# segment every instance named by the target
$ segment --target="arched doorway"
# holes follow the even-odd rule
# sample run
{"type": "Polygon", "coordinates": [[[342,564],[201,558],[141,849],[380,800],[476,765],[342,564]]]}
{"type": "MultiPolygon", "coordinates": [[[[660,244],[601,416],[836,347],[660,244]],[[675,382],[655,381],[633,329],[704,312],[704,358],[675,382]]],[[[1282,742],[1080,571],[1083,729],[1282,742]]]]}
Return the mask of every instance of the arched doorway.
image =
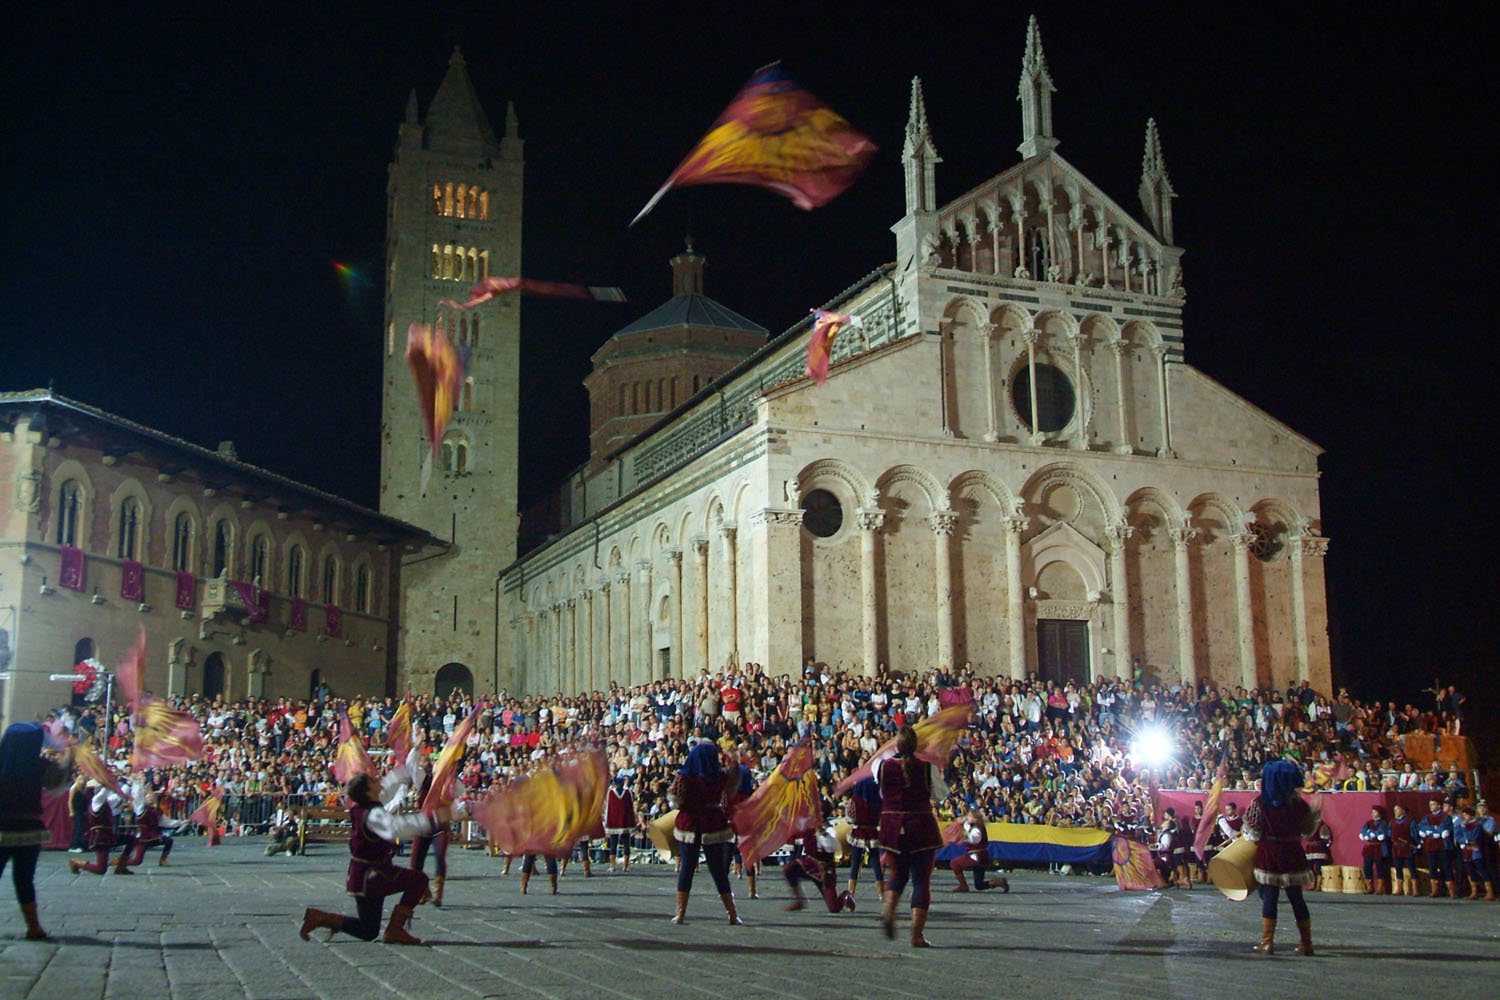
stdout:
{"type": "Polygon", "coordinates": [[[457,662],[449,662],[441,667],[436,675],[434,693],[437,698],[446,698],[455,693],[461,693],[468,696],[473,696],[473,675],[465,665],[457,662]]]}
{"type": "Polygon", "coordinates": [[[203,698],[210,700],[224,694],[226,669],[223,655],[215,651],[206,658],[203,669],[203,698]]]}

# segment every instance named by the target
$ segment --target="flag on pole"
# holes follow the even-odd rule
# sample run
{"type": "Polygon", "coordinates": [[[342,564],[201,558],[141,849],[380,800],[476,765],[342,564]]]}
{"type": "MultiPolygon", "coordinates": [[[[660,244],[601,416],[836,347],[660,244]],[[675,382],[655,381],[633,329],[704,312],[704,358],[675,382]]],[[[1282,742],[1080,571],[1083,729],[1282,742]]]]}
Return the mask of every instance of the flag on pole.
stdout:
{"type": "Polygon", "coordinates": [[[347,783],[354,775],[362,773],[374,775],[375,771],[362,739],[354,729],[346,714],[340,709],[340,742],[336,756],[331,765],[336,780],[341,784],[347,783]]]}
{"type": "Polygon", "coordinates": [[[632,226],[648,213],[671,188],[698,184],[739,183],[767,188],[783,195],[805,211],[822,206],[847,189],[858,177],[877,147],[834,111],[788,77],[777,62],[759,69],[633,220],[632,226]]]}
{"type": "Polygon", "coordinates": [[[1218,767],[1212,782],[1210,792],[1204,807],[1204,812],[1196,830],[1193,847],[1194,853],[1201,858],[1205,850],[1220,812],[1224,788],[1226,783],[1229,748],[1227,740],[1218,767]]]}
{"type": "Polygon", "coordinates": [[[413,376],[423,425],[433,456],[437,453],[464,381],[466,364],[440,319],[436,325],[414,322],[409,325],[406,359],[413,376]]]}
{"type": "Polygon", "coordinates": [[[1120,889],[1128,891],[1147,891],[1165,888],[1165,884],[1157,869],[1148,846],[1116,834],[1112,839],[1112,869],[1120,889]]]}
{"type": "Polygon", "coordinates": [[[220,842],[218,825],[224,791],[223,786],[215,786],[203,803],[188,818],[188,822],[195,823],[205,828],[209,835],[209,846],[214,846],[220,842]]]}
{"type": "Polygon", "coordinates": [[[824,310],[812,310],[815,321],[808,345],[805,372],[819,388],[826,382],[834,343],[840,331],[846,326],[863,328],[862,321],[857,317],[824,310]]]}
{"type": "MultiPolygon", "coordinates": [[[[917,758],[940,768],[945,768],[960,737],[973,718],[975,708],[972,702],[947,707],[913,725],[918,737],[917,758]]],[[[895,756],[895,739],[891,738],[858,768],[836,786],[833,793],[835,797],[843,796],[862,779],[872,776],[874,762],[895,756]]]]}
{"type": "Polygon", "coordinates": [[[590,834],[599,823],[609,782],[607,760],[600,750],[569,752],[553,758],[549,764],[497,787],[474,807],[471,814],[484,827],[492,843],[509,855],[536,854],[553,857],[565,857],[577,842],[590,834]]]}
{"type": "Polygon", "coordinates": [[[200,760],[203,754],[203,738],[200,724],[187,712],[172,708],[159,699],[142,695],[136,715],[135,741],[131,767],[138,771],[153,767],[168,767],[200,760]]]}
{"type": "Polygon", "coordinates": [[[114,772],[99,756],[89,743],[80,741],[74,745],[74,759],[76,764],[83,773],[124,798],[129,798],[114,772]]]}
{"type": "Polygon", "coordinates": [[[458,765],[464,753],[466,740],[476,721],[479,711],[477,706],[460,722],[446,742],[433,768],[431,786],[420,804],[420,811],[431,815],[441,808],[451,805],[453,799],[452,786],[458,765]]]}
{"type": "Polygon", "coordinates": [[[439,305],[462,310],[470,309],[501,295],[514,292],[530,295],[623,303],[627,300],[621,288],[613,286],[595,286],[513,277],[490,277],[472,287],[468,301],[460,303],[453,300],[439,300],[439,305]]]}
{"type": "Polygon", "coordinates": [[[750,797],[736,806],[731,817],[731,824],[738,837],[738,844],[745,866],[752,866],[810,828],[822,824],[822,812],[813,749],[805,742],[799,742],[789,749],[782,761],[750,797]]]}
{"type": "Polygon", "coordinates": [[[403,765],[413,745],[412,726],[412,704],[409,695],[396,710],[387,728],[386,743],[392,754],[391,767],[403,765]]]}
{"type": "Polygon", "coordinates": [[[116,666],[116,677],[119,683],[121,695],[132,714],[135,712],[142,695],[144,682],[146,647],[146,634],[144,628],[140,626],[138,638],[126,655],[116,666]]]}

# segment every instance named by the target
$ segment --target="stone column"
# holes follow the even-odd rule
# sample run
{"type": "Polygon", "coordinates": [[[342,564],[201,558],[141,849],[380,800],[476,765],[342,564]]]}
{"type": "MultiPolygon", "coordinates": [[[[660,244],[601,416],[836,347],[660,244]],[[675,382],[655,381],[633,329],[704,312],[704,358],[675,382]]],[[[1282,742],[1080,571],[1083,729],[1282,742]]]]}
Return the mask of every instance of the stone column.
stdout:
{"type": "Polygon", "coordinates": [[[1189,554],[1191,542],[1198,532],[1184,523],[1169,530],[1174,545],[1176,577],[1175,584],[1178,627],[1178,658],[1179,680],[1185,686],[1193,685],[1196,679],[1189,554]]]}
{"type": "Polygon", "coordinates": [[[1082,374],[1081,350],[1083,333],[1075,331],[1070,335],[1069,340],[1071,345],[1074,368],[1076,419],[1077,426],[1076,445],[1079,450],[1088,450],[1088,429],[1087,394],[1082,374]]]}
{"type": "Polygon", "coordinates": [[[596,681],[601,690],[607,693],[612,679],[612,661],[611,646],[612,640],[611,585],[607,577],[599,582],[597,588],[600,598],[600,610],[602,619],[600,623],[595,667],[596,681]]]}
{"type": "Polygon", "coordinates": [[[564,663],[563,617],[564,603],[560,601],[552,605],[552,668],[549,673],[549,685],[544,693],[549,696],[563,689],[564,663]]]}
{"type": "Polygon", "coordinates": [[[580,689],[577,632],[577,598],[570,598],[564,602],[567,608],[565,642],[566,652],[560,689],[570,694],[577,694],[580,689]]]}
{"type": "Polygon", "coordinates": [[[863,669],[865,677],[874,677],[879,660],[878,647],[878,629],[876,540],[884,520],[884,512],[877,509],[860,509],[857,513],[857,525],[861,533],[861,612],[863,669]]]}
{"type": "Polygon", "coordinates": [[[578,664],[578,693],[588,692],[595,689],[594,672],[594,650],[595,640],[593,606],[593,590],[585,588],[579,592],[578,597],[583,614],[583,623],[580,630],[581,639],[576,646],[575,657],[578,664]]]}
{"type": "Polygon", "coordinates": [[[653,568],[650,560],[639,560],[636,565],[641,581],[641,597],[642,611],[639,629],[641,634],[639,641],[642,648],[639,666],[633,665],[632,673],[633,683],[638,684],[649,683],[655,676],[655,641],[654,637],[655,619],[653,576],[653,568]]]}
{"type": "Polygon", "coordinates": [[[1130,266],[1132,259],[1130,252],[1130,245],[1128,241],[1122,238],[1120,242],[1120,262],[1123,275],[1124,285],[1124,291],[1128,293],[1132,292],[1130,278],[1130,266]]]}
{"type": "Polygon", "coordinates": [[[1253,628],[1253,613],[1250,574],[1251,551],[1257,537],[1249,531],[1242,531],[1230,537],[1233,548],[1238,652],[1240,684],[1247,692],[1254,691],[1258,685],[1253,628]]]}
{"type": "Polygon", "coordinates": [[[987,411],[987,430],[983,436],[983,440],[994,443],[999,438],[998,415],[998,388],[994,374],[992,358],[992,340],[997,328],[993,323],[986,322],[979,325],[979,330],[983,338],[983,354],[985,370],[985,379],[987,411]]]}
{"type": "Polygon", "coordinates": [[[631,606],[631,591],[632,573],[628,570],[622,570],[617,574],[616,581],[619,585],[619,601],[621,609],[620,622],[621,639],[619,645],[621,653],[616,678],[624,687],[632,686],[632,659],[631,626],[632,615],[631,606]]]}
{"type": "Polygon", "coordinates": [[[1293,528],[1289,530],[1289,549],[1294,660],[1297,681],[1310,680],[1309,657],[1308,608],[1305,575],[1305,561],[1307,557],[1321,558],[1326,554],[1328,542],[1326,538],[1308,534],[1293,528]]]}
{"type": "Polygon", "coordinates": [[[1027,518],[1017,515],[1002,519],[1001,526],[1005,534],[1005,553],[1007,588],[1007,624],[1011,680],[1025,680],[1027,672],[1027,652],[1025,642],[1025,612],[1020,553],[1020,537],[1027,527],[1027,518]]]}
{"type": "Polygon", "coordinates": [[[724,549],[726,566],[727,602],[729,645],[727,657],[738,665],[739,659],[737,569],[737,532],[734,525],[720,525],[719,530],[724,540],[724,549]]]}
{"type": "Polygon", "coordinates": [[[990,232],[993,251],[992,272],[995,276],[1001,274],[1000,249],[1000,232],[999,205],[997,204],[991,214],[990,219],[990,232]]]}
{"type": "Polygon", "coordinates": [[[1295,545],[1296,561],[1291,567],[1293,576],[1293,606],[1294,650],[1301,648],[1298,657],[1299,680],[1306,679],[1320,693],[1331,694],[1331,669],[1326,631],[1327,610],[1323,562],[1330,539],[1303,532],[1295,545]],[[1324,628],[1312,629],[1311,624],[1322,621],[1324,628]]]}
{"type": "Polygon", "coordinates": [[[697,604],[696,638],[699,669],[709,669],[709,572],[708,567],[709,541],[705,536],[694,537],[691,543],[694,556],[697,604]]]}
{"type": "Polygon", "coordinates": [[[1107,289],[1112,289],[1109,251],[1112,243],[1107,227],[1101,225],[1099,232],[1099,240],[1101,249],[1102,271],[1102,288],[1107,289]]]}
{"type": "Polygon", "coordinates": [[[670,634],[671,656],[673,660],[671,673],[680,678],[684,676],[684,653],[682,549],[668,549],[666,553],[670,566],[670,601],[672,618],[670,634]]]}
{"type": "Polygon", "coordinates": [[[935,542],[937,661],[940,666],[953,667],[953,631],[951,553],[951,538],[958,514],[951,510],[934,511],[929,518],[929,525],[933,533],[935,542]]]}
{"type": "Polygon", "coordinates": [[[1167,393],[1166,362],[1167,351],[1165,347],[1153,347],[1153,354],[1157,363],[1160,430],[1162,443],[1159,454],[1164,457],[1171,457],[1173,453],[1171,442],[1167,393]]]}
{"type": "Polygon", "coordinates": [[[1114,618],[1113,625],[1117,678],[1129,682],[1132,678],[1132,656],[1130,642],[1129,615],[1130,595],[1128,591],[1127,548],[1128,541],[1135,529],[1122,519],[1106,527],[1106,535],[1110,543],[1111,594],[1114,618]]]}
{"type": "Polygon", "coordinates": [[[1124,363],[1130,348],[1127,342],[1118,337],[1109,343],[1109,348],[1114,357],[1114,362],[1117,391],[1117,413],[1119,438],[1114,449],[1118,454],[1131,454],[1134,450],[1129,421],[1128,399],[1124,374],[1124,363]]]}
{"type": "Polygon", "coordinates": [[[1029,400],[1031,440],[1033,444],[1040,444],[1044,436],[1039,426],[1039,412],[1037,400],[1036,361],[1036,348],[1042,332],[1036,330],[1028,330],[1021,335],[1027,347],[1027,355],[1029,386],[1029,400]]]}
{"type": "Polygon", "coordinates": [[[764,620],[755,624],[751,647],[767,672],[773,675],[797,671],[803,659],[802,592],[800,533],[803,510],[763,508],[751,514],[753,575],[753,586],[759,587],[764,598],[764,620]],[[763,629],[765,641],[757,642],[763,629]]]}

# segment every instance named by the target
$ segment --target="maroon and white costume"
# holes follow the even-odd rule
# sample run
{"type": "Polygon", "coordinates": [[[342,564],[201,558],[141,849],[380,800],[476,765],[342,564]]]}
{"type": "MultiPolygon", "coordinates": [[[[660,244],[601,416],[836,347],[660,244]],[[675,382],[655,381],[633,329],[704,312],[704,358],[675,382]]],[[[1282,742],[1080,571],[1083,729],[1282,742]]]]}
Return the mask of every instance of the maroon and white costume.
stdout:
{"type": "MultiPolygon", "coordinates": [[[[829,913],[838,913],[845,909],[852,911],[856,908],[850,892],[839,893],[836,884],[837,872],[835,854],[838,848],[837,837],[830,828],[809,828],[802,837],[803,854],[783,865],[783,874],[789,885],[795,889],[801,880],[817,883],[829,913]]],[[[796,906],[800,908],[800,892],[796,906]]]]}
{"type": "Polygon", "coordinates": [[[1315,879],[1301,840],[1317,830],[1321,820],[1320,812],[1299,795],[1293,794],[1285,804],[1279,807],[1268,804],[1262,796],[1257,796],[1243,814],[1242,830],[1245,837],[1256,843],[1254,873],[1259,884],[1281,888],[1310,886],[1315,879]]]}

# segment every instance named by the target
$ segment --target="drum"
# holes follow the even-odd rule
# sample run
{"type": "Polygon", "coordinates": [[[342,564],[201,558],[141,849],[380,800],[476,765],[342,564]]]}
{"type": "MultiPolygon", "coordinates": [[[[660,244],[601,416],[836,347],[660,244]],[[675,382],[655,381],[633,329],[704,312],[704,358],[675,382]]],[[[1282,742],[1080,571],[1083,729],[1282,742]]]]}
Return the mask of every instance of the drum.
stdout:
{"type": "Polygon", "coordinates": [[[1322,870],[1322,883],[1321,888],[1322,892],[1338,893],[1343,891],[1343,867],[1334,865],[1325,865],[1322,870]]]}
{"type": "Polygon", "coordinates": [[[1254,875],[1255,843],[1242,838],[1234,842],[1215,856],[1210,862],[1208,868],[1209,878],[1224,896],[1237,902],[1246,898],[1258,887],[1254,875]]]}
{"type": "Polygon", "coordinates": [[[1363,894],[1367,891],[1362,867],[1343,866],[1343,885],[1342,892],[1346,894],[1363,894]]]}

